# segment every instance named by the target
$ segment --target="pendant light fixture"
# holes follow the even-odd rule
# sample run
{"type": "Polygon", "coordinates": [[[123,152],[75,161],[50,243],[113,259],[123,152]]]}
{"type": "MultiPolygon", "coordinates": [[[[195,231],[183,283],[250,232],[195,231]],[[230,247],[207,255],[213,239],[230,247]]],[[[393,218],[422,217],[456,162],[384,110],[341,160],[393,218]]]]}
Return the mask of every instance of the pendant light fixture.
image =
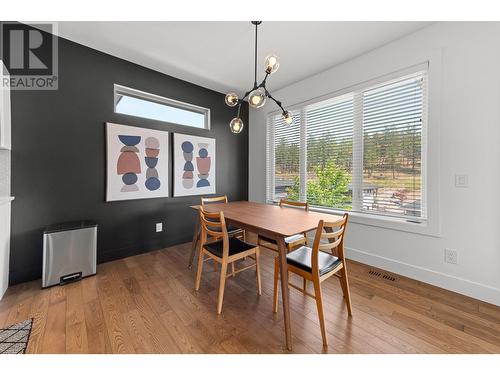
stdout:
{"type": "Polygon", "coordinates": [[[240,117],[242,103],[248,97],[249,106],[253,108],[260,108],[266,103],[266,99],[268,98],[275,102],[282,111],[282,118],[285,123],[289,125],[293,124],[293,114],[282,107],[282,103],[274,98],[272,96],[266,88],[266,81],[269,75],[277,71],[279,67],[279,64],[277,56],[273,54],[267,56],[265,60],[265,76],[261,83],[257,85],[257,65],[258,27],[263,21],[253,21],[251,22],[255,27],[255,50],[254,55],[255,59],[254,64],[254,83],[253,88],[245,93],[243,97],[239,99],[236,93],[232,92],[228,93],[225,98],[225,103],[230,107],[238,106],[237,116],[230,121],[230,128],[233,133],[239,133],[243,130],[244,124],[240,117]]]}

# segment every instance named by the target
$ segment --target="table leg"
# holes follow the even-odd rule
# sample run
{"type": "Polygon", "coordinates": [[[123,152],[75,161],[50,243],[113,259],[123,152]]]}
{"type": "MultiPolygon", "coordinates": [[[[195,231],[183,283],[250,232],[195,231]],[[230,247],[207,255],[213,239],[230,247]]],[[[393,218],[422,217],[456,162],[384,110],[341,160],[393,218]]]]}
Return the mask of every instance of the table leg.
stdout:
{"type": "Polygon", "coordinates": [[[191,250],[189,261],[188,268],[191,268],[193,263],[196,252],[197,246],[200,239],[201,231],[200,220],[198,216],[196,216],[195,223],[195,227],[193,235],[191,250]]]}
{"type": "Polygon", "coordinates": [[[288,273],[288,269],[287,265],[286,258],[287,251],[285,242],[283,237],[278,237],[277,241],[279,253],[280,273],[282,296],[283,306],[284,322],[285,326],[286,346],[288,350],[292,350],[292,340],[290,318],[289,295],[288,273]]]}

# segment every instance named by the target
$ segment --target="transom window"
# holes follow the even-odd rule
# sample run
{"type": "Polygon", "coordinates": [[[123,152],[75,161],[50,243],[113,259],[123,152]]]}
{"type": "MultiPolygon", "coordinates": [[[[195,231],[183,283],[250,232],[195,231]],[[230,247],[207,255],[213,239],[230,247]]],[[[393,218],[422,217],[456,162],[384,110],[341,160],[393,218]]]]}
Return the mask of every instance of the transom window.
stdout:
{"type": "Polygon", "coordinates": [[[210,110],[205,108],[144,92],[119,85],[114,85],[115,111],[117,113],[161,121],[198,128],[210,129],[210,110]]]}
{"type": "Polygon", "coordinates": [[[279,113],[268,118],[267,147],[267,202],[276,202],[281,198],[307,202],[314,207],[359,212],[404,218],[411,221],[421,221],[426,219],[425,183],[423,169],[425,157],[423,152],[425,143],[427,87],[427,70],[423,69],[391,80],[368,83],[342,95],[296,107],[294,111],[294,123],[290,127],[282,121],[279,113]]]}

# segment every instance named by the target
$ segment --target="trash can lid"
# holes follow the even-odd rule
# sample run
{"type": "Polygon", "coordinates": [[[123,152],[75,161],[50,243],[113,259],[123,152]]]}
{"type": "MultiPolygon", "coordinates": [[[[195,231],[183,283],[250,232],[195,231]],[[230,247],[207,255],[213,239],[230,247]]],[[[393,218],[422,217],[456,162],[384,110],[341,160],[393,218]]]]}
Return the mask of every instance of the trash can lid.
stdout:
{"type": "Polygon", "coordinates": [[[46,227],[43,234],[65,231],[81,229],[95,227],[97,227],[97,223],[95,221],[89,220],[81,220],[83,221],[78,221],[68,222],[51,225],[46,227]]]}

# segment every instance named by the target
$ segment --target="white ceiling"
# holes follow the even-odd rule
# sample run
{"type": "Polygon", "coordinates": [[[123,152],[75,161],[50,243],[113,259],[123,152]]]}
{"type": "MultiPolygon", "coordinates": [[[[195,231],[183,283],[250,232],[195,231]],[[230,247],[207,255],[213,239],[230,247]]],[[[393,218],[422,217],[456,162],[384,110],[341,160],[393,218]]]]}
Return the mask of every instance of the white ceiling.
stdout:
{"type": "MultiPolygon", "coordinates": [[[[248,22],[121,22],[59,22],[58,33],[62,37],[181,79],[222,92],[234,90],[240,95],[252,86],[254,71],[254,26],[248,22]]],[[[269,78],[267,87],[271,90],[276,90],[329,68],[427,26],[430,22],[263,22],[259,27],[258,79],[262,79],[264,73],[263,62],[266,54],[273,53],[279,55],[280,69],[269,78]]]]}

